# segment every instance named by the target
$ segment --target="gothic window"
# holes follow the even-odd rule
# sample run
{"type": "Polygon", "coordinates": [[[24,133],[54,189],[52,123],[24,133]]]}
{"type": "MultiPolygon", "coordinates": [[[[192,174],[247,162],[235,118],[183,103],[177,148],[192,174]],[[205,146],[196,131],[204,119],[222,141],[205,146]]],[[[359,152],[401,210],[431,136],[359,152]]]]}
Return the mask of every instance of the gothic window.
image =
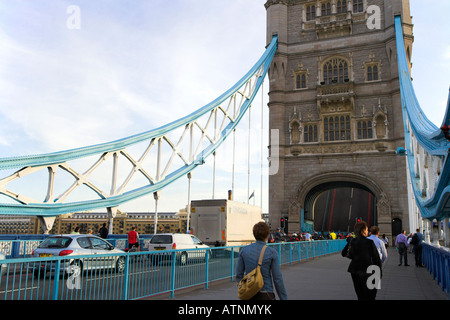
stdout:
{"type": "Polygon", "coordinates": [[[353,12],[356,13],[363,12],[364,10],[364,1],[362,0],[353,0],[353,12]]]}
{"type": "Polygon", "coordinates": [[[350,116],[345,116],[333,116],[324,118],[324,141],[351,140],[351,133],[350,116]]]}
{"type": "Polygon", "coordinates": [[[345,60],[338,58],[333,58],[326,62],[323,67],[323,78],[324,84],[339,83],[343,83],[349,80],[348,76],[349,72],[348,68],[348,64],[345,60]]]}
{"type": "Polygon", "coordinates": [[[306,82],[306,72],[296,73],[296,89],[302,89],[307,87],[306,82]]]}
{"type": "Polygon", "coordinates": [[[317,124],[308,124],[310,125],[305,125],[304,130],[304,143],[317,142],[318,142],[318,129],[317,124]]]}
{"type": "Polygon", "coordinates": [[[337,3],[337,11],[338,15],[339,13],[343,13],[347,12],[347,1],[345,0],[338,0],[337,3]]]}
{"type": "Polygon", "coordinates": [[[373,138],[372,123],[371,121],[359,121],[357,125],[358,137],[358,139],[371,139],[373,138]]]}
{"type": "Polygon", "coordinates": [[[378,64],[371,64],[367,66],[367,78],[366,76],[367,81],[375,81],[379,80],[379,69],[378,64]]]}
{"type": "Polygon", "coordinates": [[[325,2],[327,3],[322,3],[321,8],[321,16],[327,16],[331,15],[331,2],[325,2]]]}
{"type": "Polygon", "coordinates": [[[310,21],[315,19],[316,14],[316,10],[315,5],[311,5],[306,7],[306,21],[310,21]]]}

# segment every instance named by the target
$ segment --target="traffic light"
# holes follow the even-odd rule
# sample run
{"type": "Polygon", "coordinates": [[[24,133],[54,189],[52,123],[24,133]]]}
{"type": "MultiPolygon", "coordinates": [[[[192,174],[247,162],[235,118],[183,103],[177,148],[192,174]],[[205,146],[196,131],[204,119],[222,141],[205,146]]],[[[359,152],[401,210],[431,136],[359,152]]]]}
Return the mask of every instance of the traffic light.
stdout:
{"type": "Polygon", "coordinates": [[[358,223],[362,221],[362,218],[360,217],[356,217],[356,223],[358,223]]]}
{"type": "Polygon", "coordinates": [[[288,232],[288,217],[284,217],[285,224],[284,231],[287,235],[288,232]]]}
{"type": "Polygon", "coordinates": [[[285,233],[289,232],[288,231],[288,217],[281,217],[280,220],[280,227],[283,231],[285,233]]]}

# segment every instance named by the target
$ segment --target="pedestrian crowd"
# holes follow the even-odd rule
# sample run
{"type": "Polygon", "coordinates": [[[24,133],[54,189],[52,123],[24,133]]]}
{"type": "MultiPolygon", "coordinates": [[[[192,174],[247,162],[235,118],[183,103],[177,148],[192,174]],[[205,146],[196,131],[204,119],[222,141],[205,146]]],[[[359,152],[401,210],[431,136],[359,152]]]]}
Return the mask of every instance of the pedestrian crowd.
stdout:
{"type": "MultiPolygon", "coordinates": [[[[341,253],[343,257],[349,258],[351,261],[347,270],[351,275],[355,291],[359,300],[375,300],[377,292],[380,288],[383,266],[387,259],[387,252],[386,248],[390,245],[386,236],[379,237],[380,230],[377,226],[373,226],[369,229],[366,222],[361,221],[355,224],[354,231],[355,236],[347,238],[347,243],[341,253]]],[[[406,235],[405,229],[397,235],[394,243],[399,255],[399,266],[409,266],[408,261],[408,250],[414,253],[416,267],[423,267],[422,262],[422,249],[423,235],[418,228],[415,234],[406,235]]]]}
{"type": "Polygon", "coordinates": [[[269,238],[269,243],[288,242],[306,241],[325,240],[347,239],[350,237],[354,237],[354,232],[337,232],[337,233],[333,231],[329,232],[319,232],[315,231],[311,233],[309,231],[301,232],[285,233],[278,227],[275,231],[271,231],[269,238]]]}

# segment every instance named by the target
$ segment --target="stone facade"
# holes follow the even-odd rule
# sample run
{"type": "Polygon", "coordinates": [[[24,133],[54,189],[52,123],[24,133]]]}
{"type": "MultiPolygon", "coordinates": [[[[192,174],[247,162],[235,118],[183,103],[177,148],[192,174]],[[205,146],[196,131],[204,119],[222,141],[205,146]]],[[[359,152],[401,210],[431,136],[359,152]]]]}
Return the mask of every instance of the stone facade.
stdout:
{"type": "MultiPolygon", "coordinates": [[[[406,167],[405,158],[396,154],[396,148],[404,146],[404,137],[399,85],[394,26],[394,16],[401,14],[404,23],[405,45],[410,57],[413,43],[412,26],[408,0],[270,0],[265,3],[267,14],[267,44],[271,41],[273,35],[278,35],[278,50],[269,72],[270,85],[269,100],[269,125],[271,130],[279,130],[279,171],[269,177],[269,216],[272,227],[278,226],[282,216],[289,217],[289,231],[305,230],[308,222],[313,219],[312,206],[319,193],[332,188],[346,186],[365,189],[377,198],[377,221],[382,233],[390,236],[392,232],[391,222],[395,218],[401,219],[403,226],[408,226],[408,209],[406,167]]],[[[275,146],[270,145],[270,153],[275,146]]]]}

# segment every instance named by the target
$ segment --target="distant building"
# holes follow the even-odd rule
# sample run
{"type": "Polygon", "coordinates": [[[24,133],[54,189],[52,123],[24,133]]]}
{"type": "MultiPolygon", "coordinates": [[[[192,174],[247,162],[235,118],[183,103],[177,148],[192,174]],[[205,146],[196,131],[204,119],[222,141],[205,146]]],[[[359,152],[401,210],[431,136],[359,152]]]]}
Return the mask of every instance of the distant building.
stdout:
{"type": "MultiPolygon", "coordinates": [[[[109,221],[106,212],[81,212],[79,213],[65,214],[57,216],[53,227],[49,233],[52,234],[67,234],[73,231],[76,227],[80,227],[80,232],[85,233],[91,228],[96,235],[105,222],[109,228],[109,221]]],[[[113,222],[113,234],[127,234],[134,224],[136,227],[136,231],[141,234],[154,234],[154,213],[133,212],[127,213],[119,211],[113,222]]],[[[41,234],[40,221],[34,216],[5,216],[0,216],[0,234],[41,234]]],[[[165,232],[170,233],[186,231],[186,209],[182,209],[178,212],[164,212],[158,213],[157,229],[157,233],[165,232]]]]}
{"type": "Polygon", "coordinates": [[[0,218],[0,234],[35,234],[39,233],[40,227],[39,221],[36,217],[24,216],[16,216],[2,215],[0,218]]]}

